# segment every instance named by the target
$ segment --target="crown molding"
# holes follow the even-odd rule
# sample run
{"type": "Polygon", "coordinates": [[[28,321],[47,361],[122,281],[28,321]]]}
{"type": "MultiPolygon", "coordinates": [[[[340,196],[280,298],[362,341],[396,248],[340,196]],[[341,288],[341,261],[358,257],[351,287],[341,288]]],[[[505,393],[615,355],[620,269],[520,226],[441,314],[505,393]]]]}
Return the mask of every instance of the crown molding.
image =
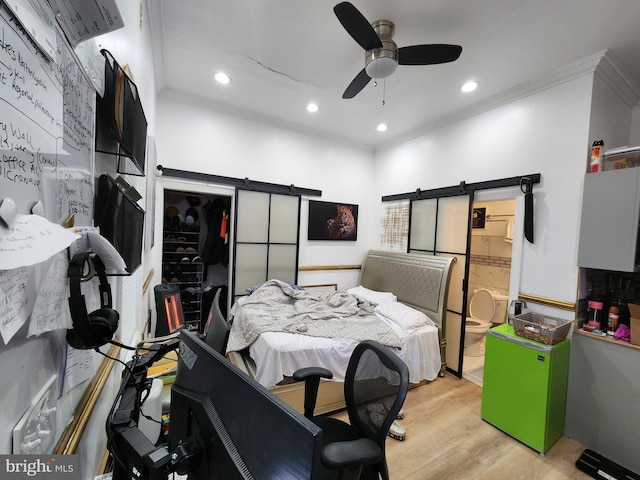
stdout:
{"type": "Polygon", "coordinates": [[[577,61],[522,83],[510,89],[505,90],[485,100],[478,102],[470,107],[440,118],[434,123],[403,136],[395,138],[390,142],[377,147],[376,152],[386,149],[454,124],[515,101],[540,92],[588,74],[594,74],[605,57],[607,67],[602,70],[608,84],[614,85],[629,97],[630,81],[622,81],[624,72],[608,51],[602,51],[577,61]]]}
{"type": "Polygon", "coordinates": [[[635,108],[640,100],[640,86],[623,67],[622,65],[610,51],[605,51],[595,71],[595,75],[604,81],[625,103],[630,108],[635,108]]]}

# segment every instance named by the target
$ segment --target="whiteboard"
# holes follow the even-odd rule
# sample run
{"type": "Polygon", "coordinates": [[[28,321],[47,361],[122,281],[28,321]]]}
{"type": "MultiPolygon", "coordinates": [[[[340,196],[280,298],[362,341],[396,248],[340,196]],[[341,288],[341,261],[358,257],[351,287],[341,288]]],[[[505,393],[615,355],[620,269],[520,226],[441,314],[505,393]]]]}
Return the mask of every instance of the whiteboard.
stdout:
{"type": "Polygon", "coordinates": [[[66,221],[71,214],[75,215],[75,225],[93,225],[93,180],[95,91],[60,31],[56,28],[56,56],[51,62],[41,53],[19,23],[3,4],[0,8],[0,200],[8,197],[15,200],[19,213],[29,214],[35,202],[42,202],[46,218],[57,223],[66,221]]]}

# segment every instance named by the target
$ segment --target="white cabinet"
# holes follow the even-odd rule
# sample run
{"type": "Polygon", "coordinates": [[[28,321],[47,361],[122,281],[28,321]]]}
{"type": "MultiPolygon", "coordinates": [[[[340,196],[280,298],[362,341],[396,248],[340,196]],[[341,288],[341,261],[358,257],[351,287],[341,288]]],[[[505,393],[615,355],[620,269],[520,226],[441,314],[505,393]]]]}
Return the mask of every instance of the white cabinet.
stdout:
{"type": "Polygon", "coordinates": [[[578,256],[578,266],[582,267],[625,272],[639,271],[639,258],[638,239],[640,200],[640,167],[585,174],[578,256]]]}

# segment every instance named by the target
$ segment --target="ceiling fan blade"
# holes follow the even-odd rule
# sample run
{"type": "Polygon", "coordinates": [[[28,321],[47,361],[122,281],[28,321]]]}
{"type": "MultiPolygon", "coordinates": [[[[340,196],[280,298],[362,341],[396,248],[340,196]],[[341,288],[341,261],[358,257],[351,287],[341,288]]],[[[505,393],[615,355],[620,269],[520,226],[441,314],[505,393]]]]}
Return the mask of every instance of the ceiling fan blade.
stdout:
{"type": "Polygon", "coordinates": [[[425,45],[417,45],[398,48],[398,63],[401,65],[425,65],[451,62],[458,59],[462,51],[462,47],[458,45],[438,44],[429,44],[425,45]]]}
{"type": "Polygon", "coordinates": [[[368,84],[371,79],[367,73],[365,69],[362,69],[349,85],[343,94],[342,99],[350,99],[354,97],[368,84]]]}
{"type": "Polygon", "coordinates": [[[382,42],[369,22],[350,2],[342,2],[334,6],[334,12],[338,19],[345,29],[361,47],[366,50],[370,50],[374,48],[382,48],[382,42]]]}

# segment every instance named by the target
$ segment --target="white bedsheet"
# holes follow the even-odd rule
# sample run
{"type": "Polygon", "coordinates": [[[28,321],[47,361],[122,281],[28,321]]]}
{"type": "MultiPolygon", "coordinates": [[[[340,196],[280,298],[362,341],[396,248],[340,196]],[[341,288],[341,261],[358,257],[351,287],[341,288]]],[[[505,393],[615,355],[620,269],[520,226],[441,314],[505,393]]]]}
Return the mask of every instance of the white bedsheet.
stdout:
{"type": "MultiPolygon", "coordinates": [[[[333,372],[333,380],[342,382],[352,351],[359,342],[341,338],[323,338],[304,335],[278,332],[267,332],[261,334],[248,350],[256,365],[256,380],[268,388],[282,381],[287,376],[292,376],[294,372],[300,368],[312,366],[322,366],[333,372]]],[[[378,315],[382,319],[388,323],[402,336],[402,348],[392,348],[408,366],[410,375],[410,382],[417,383],[423,380],[434,380],[440,371],[441,359],[437,327],[429,325],[410,330],[404,330],[398,325],[378,315]]]]}

